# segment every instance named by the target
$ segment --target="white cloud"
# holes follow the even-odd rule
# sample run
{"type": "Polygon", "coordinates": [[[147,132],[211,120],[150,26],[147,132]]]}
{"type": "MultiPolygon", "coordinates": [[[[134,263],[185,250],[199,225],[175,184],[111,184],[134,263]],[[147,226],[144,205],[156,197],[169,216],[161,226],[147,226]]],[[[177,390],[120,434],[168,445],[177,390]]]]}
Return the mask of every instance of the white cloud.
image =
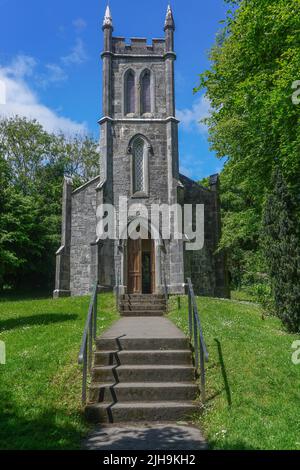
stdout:
{"type": "Polygon", "coordinates": [[[0,117],[12,117],[17,115],[31,119],[35,119],[42,124],[45,129],[50,132],[63,132],[67,134],[82,133],[88,132],[86,123],[78,123],[68,118],[61,116],[55,111],[41,103],[38,97],[26,82],[26,77],[31,76],[35,65],[34,59],[22,56],[18,56],[8,67],[0,67],[0,81],[6,92],[6,104],[0,104],[0,117]]]}
{"type": "Polygon", "coordinates": [[[82,18],[78,18],[74,20],[73,21],[73,25],[77,33],[79,33],[86,29],[87,25],[87,22],[82,18]]]}
{"type": "Polygon", "coordinates": [[[68,75],[62,67],[57,64],[46,64],[45,69],[46,67],[46,72],[42,74],[35,77],[36,79],[37,85],[38,85],[45,88],[49,86],[51,84],[58,84],[67,80],[68,79],[68,75]]]}
{"type": "Polygon", "coordinates": [[[25,77],[32,76],[35,68],[37,64],[36,60],[33,57],[24,55],[17,55],[13,60],[8,66],[2,68],[4,74],[12,75],[17,78],[21,78],[25,77]]]}
{"type": "Polygon", "coordinates": [[[77,38],[76,43],[72,50],[70,54],[61,58],[62,62],[66,65],[70,65],[74,64],[79,65],[87,61],[88,58],[83,41],[79,38],[77,38]]]}
{"type": "Polygon", "coordinates": [[[187,109],[177,110],[176,114],[181,123],[182,129],[186,131],[196,131],[206,135],[207,131],[207,126],[200,121],[205,118],[209,116],[210,112],[210,104],[207,98],[203,95],[196,100],[191,109],[187,109]]]}

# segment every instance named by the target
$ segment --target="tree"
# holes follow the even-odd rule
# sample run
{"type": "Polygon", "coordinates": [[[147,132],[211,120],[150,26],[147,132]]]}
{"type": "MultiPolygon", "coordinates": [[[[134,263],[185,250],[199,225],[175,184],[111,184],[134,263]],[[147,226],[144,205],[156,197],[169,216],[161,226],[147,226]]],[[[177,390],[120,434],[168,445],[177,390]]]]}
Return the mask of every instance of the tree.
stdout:
{"type": "Polygon", "coordinates": [[[226,158],[225,168],[221,175],[223,218],[223,235],[221,245],[228,251],[232,272],[236,273],[237,282],[244,282],[246,273],[258,278],[263,273],[265,263],[259,253],[261,249],[259,236],[266,191],[270,191],[272,187],[271,178],[272,172],[279,161],[282,172],[292,196],[297,202],[296,209],[300,215],[299,201],[300,187],[300,105],[295,105],[292,100],[292,83],[299,78],[300,63],[299,30],[300,7],[299,0],[244,0],[234,1],[226,0],[230,7],[223,28],[218,35],[216,42],[210,53],[211,68],[200,75],[200,83],[195,92],[204,88],[212,108],[211,116],[207,120],[211,145],[220,159],[226,158]]]}
{"type": "Polygon", "coordinates": [[[0,121],[0,286],[7,284],[15,287],[26,286],[49,287],[53,284],[55,264],[55,252],[60,242],[62,185],[64,175],[72,176],[74,182],[74,189],[99,173],[99,155],[97,143],[89,136],[76,136],[71,138],[47,133],[37,121],[31,121],[24,118],[17,117],[0,121]]]}
{"type": "Polygon", "coordinates": [[[300,332],[300,239],[296,217],[295,205],[289,192],[281,171],[277,167],[273,173],[272,182],[272,190],[267,196],[263,219],[262,234],[262,241],[272,283],[274,294],[276,312],[290,331],[296,332],[300,332]]]}

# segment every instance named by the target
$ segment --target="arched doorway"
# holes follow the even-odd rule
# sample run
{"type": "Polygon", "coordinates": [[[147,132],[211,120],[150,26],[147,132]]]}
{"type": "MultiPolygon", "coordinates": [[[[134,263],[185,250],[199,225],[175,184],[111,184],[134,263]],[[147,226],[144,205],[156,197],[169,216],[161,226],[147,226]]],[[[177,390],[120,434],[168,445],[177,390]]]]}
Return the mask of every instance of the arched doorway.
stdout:
{"type": "Polygon", "coordinates": [[[148,294],[155,293],[156,287],[155,270],[156,272],[155,259],[155,244],[149,235],[149,239],[143,239],[133,240],[129,238],[127,244],[127,288],[128,294],[148,294]]]}

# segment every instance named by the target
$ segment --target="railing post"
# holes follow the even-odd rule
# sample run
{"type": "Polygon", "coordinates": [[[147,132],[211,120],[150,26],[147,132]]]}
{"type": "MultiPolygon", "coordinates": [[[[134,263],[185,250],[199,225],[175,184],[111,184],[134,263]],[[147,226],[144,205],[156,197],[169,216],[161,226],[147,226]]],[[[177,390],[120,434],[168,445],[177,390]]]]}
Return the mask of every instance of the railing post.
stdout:
{"type": "Polygon", "coordinates": [[[86,402],[86,397],[87,379],[87,342],[85,345],[83,357],[83,366],[82,385],[82,401],[84,405],[86,402]]]}
{"type": "Polygon", "coordinates": [[[115,288],[116,302],[116,307],[117,311],[119,311],[120,299],[120,282],[121,278],[119,268],[116,273],[116,284],[115,288]]]}
{"type": "Polygon", "coordinates": [[[195,297],[192,283],[190,278],[187,279],[188,291],[189,321],[189,326],[191,342],[193,336],[194,348],[195,362],[195,366],[196,370],[200,372],[200,381],[202,402],[204,403],[206,400],[206,385],[205,360],[208,360],[208,354],[203,335],[202,328],[199,316],[198,309],[195,297]]]}
{"type": "Polygon", "coordinates": [[[201,390],[202,402],[204,403],[206,399],[205,380],[205,364],[203,347],[200,340],[200,362],[201,386],[201,390]]]}
{"type": "MultiPolygon", "coordinates": [[[[91,371],[92,363],[92,353],[93,335],[93,320],[94,319],[90,318],[88,336],[88,368],[89,372],[91,371]]],[[[94,310],[95,305],[93,305],[93,314],[95,313],[94,310]]]]}
{"type": "Polygon", "coordinates": [[[94,332],[93,336],[94,340],[96,340],[97,334],[97,316],[98,298],[98,287],[96,290],[94,305],[94,309],[93,314],[94,312],[94,319],[93,317],[94,323],[94,332]]]}
{"type": "Polygon", "coordinates": [[[189,287],[188,288],[188,305],[189,323],[189,328],[190,340],[192,340],[192,308],[191,295],[189,287]]]}
{"type": "Polygon", "coordinates": [[[193,327],[194,331],[194,346],[195,358],[195,362],[196,370],[198,370],[199,366],[199,359],[198,340],[198,329],[195,312],[193,312],[193,317],[194,323],[193,327]]]}
{"type": "Polygon", "coordinates": [[[92,368],[93,350],[93,340],[95,340],[97,335],[97,305],[98,297],[97,299],[98,289],[98,282],[94,286],[89,307],[88,314],[83,335],[82,340],[81,346],[78,359],[78,363],[83,365],[82,386],[82,400],[84,404],[86,402],[87,394],[87,381],[88,373],[90,373],[92,368]]]}

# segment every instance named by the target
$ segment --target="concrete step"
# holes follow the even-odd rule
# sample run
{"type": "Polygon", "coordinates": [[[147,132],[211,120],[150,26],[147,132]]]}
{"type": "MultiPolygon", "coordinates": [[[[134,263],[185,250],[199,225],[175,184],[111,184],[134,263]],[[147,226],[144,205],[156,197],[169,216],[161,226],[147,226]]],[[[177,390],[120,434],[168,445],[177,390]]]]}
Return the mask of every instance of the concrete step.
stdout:
{"type": "Polygon", "coordinates": [[[95,403],[128,402],[159,402],[164,401],[168,396],[168,401],[192,401],[196,399],[199,390],[196,384],[189,382],[182,382],[178,383],[174,382],[161,382],[157,383],[153,382],[134,382],[130,383],[106,384],[93,383],[89,390],[89,403],[95,403]]]}
{"type": "Polygon", "coordinates": [[[143,300],[145,299],[152,300],[150,299],[157,300],[166,300],[164,295],[162,294],[126,294],[120,297],[121,300],[128,300],[126,299],[133,300],[139,299],[143,300]]]}
{"type": "Polygon", "coordinates": [[[97,351],[132,350],[130,351],[155,350],[186,350],[190,347],[188,339],[183,337],[173,338],[150,338],[146,337],[136,338],[129,338],[120,336],[119,338],[97,338],[96,343],[96,347],[97,351]]]}
{"type": "Polygon", "coordinates": [[[121,296],[120,301],[125,302],[146,302],[151,303],[160,302],[166,304],[167,300],[163,297],[149,296],[129,296],[127,297],[122,297],[121,296]]]}
{"type": "Polygon", "coordinates": [[[145,351],[147,350],[139,351],[127,351],[99,351],[95,352],[94,365],[96,366],[129,365],[147,365],[151,364],[170,365],[174,364],[181,365],[192,365],[192,356],[190,350],[173,350],[157,351],[153,350],[145,351]]]}
{"type": "Polygon", "coordinates": [[[176,421],[186,419],[188,419],[190,415],[198,410],[198,406],[192,402],[169,402],[163,401],[161,402],[144,402],[140,403],[134,402],[118,403],[109,405],[100,403],[87,405],[85,412],[88,420],[95,423],[105,422],[109,422],[113,423],[130,421],[135,422],[140,421],[144,422],[149,421],[153,422],[166,421],[176,421]]]}
{"type": "Polygon", "coordinates": [[[153,310],[149,311],[145,310],[121,310],[120,312],[121,316],[127,316],[144,317],[151,316],[153,317],[164,316],[166,312],[165,310],[153,310]]]}
{"type": "Polygon", "coordinates": [[[120,308],[124,310],[166,310],[166,304],[159,302],[152,303],[146,302],[121,302],[120,304],[120,308]]]}
{"type": "Polygon", "coordinates": [[[124,366],[114,366],[94,367],[92,370],[92,382],[115,382],[119,383],[130,382],[187,382],[195,380],[195,372],[193,366],[165,365],[160,365],[156,366],[152,365],[128,365],[124,366]]]}

